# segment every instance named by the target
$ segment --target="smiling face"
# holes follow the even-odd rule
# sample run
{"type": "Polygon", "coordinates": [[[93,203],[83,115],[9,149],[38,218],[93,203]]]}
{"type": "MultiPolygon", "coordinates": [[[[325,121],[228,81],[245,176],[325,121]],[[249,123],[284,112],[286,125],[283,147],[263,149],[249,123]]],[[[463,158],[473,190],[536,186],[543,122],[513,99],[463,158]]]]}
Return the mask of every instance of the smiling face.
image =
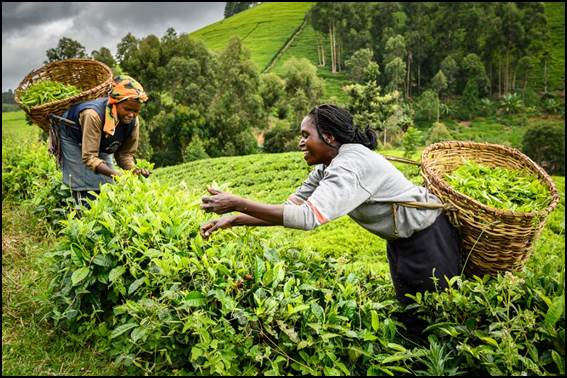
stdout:
{"type": "Polygon", "coordinates": [[[312,116],[306,116],[302,121],[300,130],[301,136],[299,147],[304,154],[304,158],[308,165],[322,164],[329,165],[331,161],[338,153],[338,144],[332,135],[323,133],[323,137],[328,139],[329,143],[333,146],[330,146],[320,138],[313,120],[312,116]]]}
{"type": "Polygon", "coordinates": [[[135,100],[127,100],[116,104],[117,115],[120,123],[127,124],[131,123],[134,119],[139,113],[141,107],[141,103],[135,100]]]}

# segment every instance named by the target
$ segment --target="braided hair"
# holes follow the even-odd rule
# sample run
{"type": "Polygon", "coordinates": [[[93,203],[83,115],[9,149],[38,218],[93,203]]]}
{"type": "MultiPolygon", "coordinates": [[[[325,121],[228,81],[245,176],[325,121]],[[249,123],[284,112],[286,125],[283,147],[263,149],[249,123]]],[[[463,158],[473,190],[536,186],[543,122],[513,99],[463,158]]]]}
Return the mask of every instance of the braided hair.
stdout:
{"type": "Polygon", "coordinates": [[[322,136],[322,132],[333,135],[337,141],[342,144],[347,143],[356,143],[361,144],[372,150],[376,149],[377,143],[377,138],[375,132],[369,127],[363,130],[355,126],[353,122],[353,116],[345,109],[333,105],[326,104],[315,107],[309,114],[313,119],[319,136],[326,144],[330,145],[322,136]]]}

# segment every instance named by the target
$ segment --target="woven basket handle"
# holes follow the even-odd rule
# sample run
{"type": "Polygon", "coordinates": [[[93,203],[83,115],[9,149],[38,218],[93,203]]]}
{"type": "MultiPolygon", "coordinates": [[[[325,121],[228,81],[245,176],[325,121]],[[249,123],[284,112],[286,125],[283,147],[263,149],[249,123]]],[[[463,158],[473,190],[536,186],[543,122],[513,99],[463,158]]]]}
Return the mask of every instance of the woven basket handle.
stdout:
{"type": "MultiPolygon", "coordinates": [[[[406,201],[408,202],[393,202],[394,204],[402,206],[414,208],[431,209],[443,209],[449,211],[455,211],[458,209],[453,206],[448,204],[437,204],[418,202],[406,201]]],[[[383,155],[387,160],[393,161],[421,166],[421,163],[413,160],[398,157],[383,155]]]]}
{"type": "Polygon", "coordinates": [[[449,211],[455,211],[458,209],[457,208],[449,204],[440,204],[420,202],[406,201],[404,202],[391,202],[394,204],[401,206],[413,208],[432,209],[441,209],[449,211]]]}
{"type": "Polygon", "coordinates": [[[418,165],[416,166],[421,166],[421,163],[413,160],[398,157],[383,155],[382,156],[388,160],[393,161],[409,164],[418,165]]]}

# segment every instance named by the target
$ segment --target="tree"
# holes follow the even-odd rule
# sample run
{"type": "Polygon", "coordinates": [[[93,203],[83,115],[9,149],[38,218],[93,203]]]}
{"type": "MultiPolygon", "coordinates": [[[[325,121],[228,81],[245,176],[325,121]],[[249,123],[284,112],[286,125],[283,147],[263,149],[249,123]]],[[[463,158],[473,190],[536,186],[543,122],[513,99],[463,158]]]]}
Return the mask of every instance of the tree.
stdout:
{"type": "Polygon", "coordinates": [[[267,125],[267,119],[266,114],[263,110],[263,102],[259,92],[260,84],[260,76],[257,68],[250,58],[250,52],[242,43],[238,37],[233,37],[226,48],[220,55],[218,59],[218,69],[217,76],[219,89],[213,99],[209,110],[211,114],[211,123],[208,127],[210,142],[207,151],[210,156],[231,155],[242,155],[257,152],[257,143],[251,129],[264,129],[267,125]]]}
{"type": "Polygon", "coordinates": [[[324,86],[323,82],[317,75],[317,69],[310,61],[305,58],[298,59],[296,58],[290,58],[284,64],[282,77],[285,81],[285,98],[287,99],[291,109],[291,116],[288,118],[293,126],[300,123],[305,115],[319,102],[324,93],[324,86]]]}
{"type": "Polygon", "coordinates": [[[530,56],[524,56],[518,61],[517,65],[518,75],[522,75],[523,81],[522,90],[523,96],[525,96],[527,88],[529,74],[534,67],[535,66],[533,60],[530,56]]]}
{"type": "Polygon", "coordinates": [[[338,50],[340,47],[340,40],[337,40],[338,33],[337,32],[337,21],[341,13],[341,3],[333,2],[317,2],[311,9],[309,19],[311,20],[312,26],[315,30],[321,33],[328,33],[330,46],[331,60],[331,72],[334,73],[340,71],[340,53],[338,50]]]}
{"type": "Polygon", "coordinates": [[[264,108],[267,113],[271,113],[272,109],[278,106],[281,102],[284,97],[285,85],[285,81],[275,73],[261,74],[261,81],[260,94],[263,100],[264,108]]]}
{"type": "Polygon", "coordinates": [[[484,97],[489,93],[489,80],[484,67],[483,63],[477,55],[473,53],[466,56],[463,60],[463,68],[465,75],[467,83],[476,87],[475,90],[479,96],[484,97]]]}
{"type": "Polygon", "coordinates": [[[406,65],[405,61],[406,51],[405,38],[401,35],[397,35],[390,37],[386,43],[385,66],[385,72],[389,80],[389,84],[385,87],[389,91],[398,91],[403,92],[405,80],[406,80],[406,65]]]}
{"type": "Polygon", "coordinates": [[[440,98],[441,94],[445,92],[447,88],[447,80],[445,76],[441,70],[439,70],[437,74],[433,77],[431,84],[433,89],[436,93],[437,101],[437,122],[439,122],[440,104],[440,98]]]}
{"type": "Polygon", "coordinates": [[[49,63],[54,61],[75,58],[87,58],[85,47],[77,41],[66,37],[62,37],[59,41],[57,47],[53,48],[47,50],[46,53],[48,60],[43,63],[49,63]]]}
{"type": "Polygon", "coordinates": [[[126,34],[117,45],[117,52],[116,56],[118,61],[120,65],[124,68],[124,66],[129,65],[128,58],[133,55],[138,46],[138,40],[130,33],[126,34]]]}
{"type": "Polygon", "coordinates": [[[297,150],[297,131],[293,130],[290,124],[287,120],[276,120],[275,125],[266,132],[263,147],[264,152],[275,153],[297,150]]]}
{"type": "Polygon", "coordinates": [[[236,2],[226,2],[225,8],[224,11],[224,17],[225,19],[233,15],[234,13],[234,7],[235,9],[236,2]]]}
{"type": "Polygon", "coordinates": [[[456,76],[458,72],[459,68],[453,56],[450,55],[445,57],[441,63],[441,69],[447,81],[447,87],[449,94],[456,94],[456,81],[457,77],[456,76]]]}
{"type": "Polygon", "coordinates": [[[356,51],[345,63],[346,66],[349,73],[349,77],[352,81],[361,83],[365,78],[365,72],[369,64],[372,62],[373,54],[372,50],[368,48],[364,48],[356,51]]]}
{"type": "Polygon", "coordinates": [[[231,16],[241,12],[257,4],[257,2],[227,2],[225,6],[224,15],[225,19],[231,16]]]}
{"type": "Polygon", "coordinates": [[[427,145],[448,140],[450,140],[453,138],[452,135],[444,123],[439,122],[435,122],[432,127],[429,131],[426,141],[427,145]]]}
{"type": "Polygon", "coordinates": [[[421,132],[413,127],[409,127],[405,133],[403,137],[402,145],[404,152],[404,158],[411,158],[416,151],[417,147],[420,143],[421,139],[421,132]]]}
{"type": "Polygon", "coordinates": [[[109,67],[112,68],[116,65],[116,61],[113,56],[111,52],[108,48],[104,47],[101,47],[100,50],[93,50],[91,54],[92,58],[105,64],[109,67]]]}
{"type": "Polygon", "coordinates": [[[16,104],[15,100],[14,91],[13,93],[12,89],[8,89],[8,91],[4,92],[2,92],[2,104],[16,104]]]}
{"type": "Polygon", "coordinates": [[[396,91],[382,95],[381,88],[372,80],[364,84],[353,84],[345,86],[344,90],[349,97],[349,102],[347,108],[354,116],[354,122],[361,127],[370,127],[378,133],[384,146],[388,142],[388,137],[392,141],[394,137],[413,124],[408,106],[403,104],[400,100],[400,92],[396,91]]]}
{"type": "Polygon", "coordinates": [[[563,176],[565,173],[565,131],[564,127],[560,126],[537,125],[530,128],[525,132],[522,143],[522,152],[527,155],[546,170],[550,174],[563,176]]]}

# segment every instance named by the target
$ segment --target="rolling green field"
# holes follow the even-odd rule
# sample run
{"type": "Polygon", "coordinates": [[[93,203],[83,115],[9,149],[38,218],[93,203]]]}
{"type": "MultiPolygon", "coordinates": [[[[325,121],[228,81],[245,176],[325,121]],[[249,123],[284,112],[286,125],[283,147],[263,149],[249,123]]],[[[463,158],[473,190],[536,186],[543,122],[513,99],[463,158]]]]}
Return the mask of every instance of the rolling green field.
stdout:
{"type": "Polygon", "coordinates": [[[263,3],[223,20],[205,27],[189,34],[193,38],[203,41],[208,48],[217,52],[221,51],[227,46],[229,39],[237,35],[251,51],[252,59],[257,65],[258,69],[262,71],[270,62],[274,56],[285,44],[291,36],[301,25],[308,10],[313,4],[308,2],[297,2],[295,3],[263,3]]]}
{"type": "Polygon", "coordinates": [[[277,61],[271,71],[277,74],[282,74],[284,63],[289,59],[293,57],[298,58],[306,58],[317,66],[317,73],[320,78],[324,79],[325,87],[324,98],[336,97],[340,102],[345,103],[349,97],[346,94],[341,88],[347,81],[346,73],[342,72],[331,74],[330,63],[330,49],[327,36],[323,36],[323,40],[326,57],[325,59],[326,63],[325,67],[318,66],[317,45],[318,36],[311,25],[307,24],[288,48],[277,61]]]}
{"type": "MultiPolygon", "coordinates": [[[[304,19],[305,14],[314,3],[264,3],[250,9],[191,33],[190,36],[203,41],[207,47],[217,52],[225,48],[230,38],[236,35],[240,37],[251,52],[252,59],[263,72],[269,64],[292,36],[297,31],[304,19]]],[[[548,46],[552,56],[549,68],[549,90],[564,90],[565,34],[565,2],[545,2],[545,12],[548,22],[550,39],[548,46]]],[[[311,61],[314,65],[318,66],[317,47],[317,37],[312,27],[307,23],[288,49],[279,57],[270,71],[280,74],[284,63],[291,57],[306,58],[311,61]]],[[[318,75],[325,80],[325,98],[334,97],[343,102],[347,99],[341,88],[347,81],[346,75],[342,72],[335,74],[330,73],[330,57],[326,56],[327,67],[318,67],[318,75]]],[[[536,65],[530,76],[531,81],[537,90],[543,90],[543,67],[536,65]]],[[[328,39],[324,36],[324,46],[326,55],[330,54],[328,39]]]]}
{"type": "Polygon", "coordinates": [[[35,125],[29,125],[25,123],[25,115],[23,111],[18,111],[16,112],[10,112],[2,113],[2,139],[3,143],[17,140],[30,138],[31,139],[36,138],[42,133],[39,127],[35,125]]]}
{"type": "MultiPolygon", "coordinates": [[[[548,67],[548,90],[553,91],[565,90],[565,2],[545,2],[545,14],[548,24],[549,40],[547,46],[551,54],[551,60],[548,67]]],[[[539,63],[532,73],[530,77],[532,83],[539,91],[543,91],[544,87],[544,75],[543,66],[539,63]]]]}

